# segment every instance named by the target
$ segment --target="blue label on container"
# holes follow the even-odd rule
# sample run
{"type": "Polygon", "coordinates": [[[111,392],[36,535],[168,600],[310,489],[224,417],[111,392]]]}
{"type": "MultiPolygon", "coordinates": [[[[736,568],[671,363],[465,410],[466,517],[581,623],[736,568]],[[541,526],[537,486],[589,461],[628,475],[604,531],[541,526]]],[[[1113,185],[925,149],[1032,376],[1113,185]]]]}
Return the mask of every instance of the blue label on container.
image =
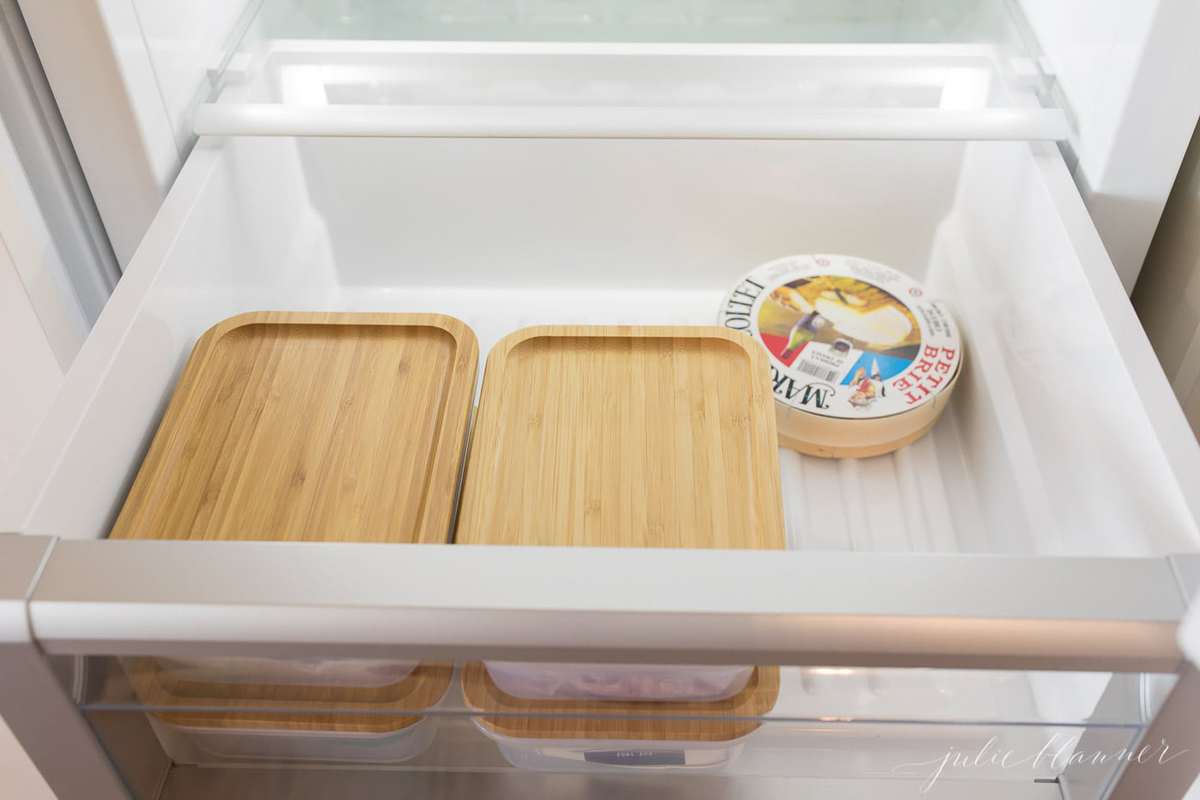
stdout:
{"type": "Polygon", "coordinates": [[[612,765],[643,766],[685,766],[685,751],[650,750],[616,750],[612,751],[585,751],[585,761],[591,763],[612,765]]]}

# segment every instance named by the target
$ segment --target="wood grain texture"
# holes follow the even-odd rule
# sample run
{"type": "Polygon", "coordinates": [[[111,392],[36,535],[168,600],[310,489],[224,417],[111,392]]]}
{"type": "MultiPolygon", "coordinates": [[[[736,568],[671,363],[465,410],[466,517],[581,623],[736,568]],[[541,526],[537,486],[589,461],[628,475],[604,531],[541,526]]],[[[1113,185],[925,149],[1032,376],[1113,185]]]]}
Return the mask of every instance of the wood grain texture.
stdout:
{"type": "Polygon", "coordinates": [[[181,706],[210,708],[214,711],[161,712],[156,715],[166,723],[191,727],[270,731],[308,731],[356,733],[384,733],[398,731],[420,721],[422,712],[440,701],[452,681],[453,665],[421,663],[404,680],[390,686],[368,689],[350,689],[338,687],[252,686],[241,684],[196,684],[184,687],[154,658],[123,659],[122,666],[141,702],[146,705],[162,707],[181,706]],[[249,707],[256,711],[223,711],[215,709],[249,707]],[[269,708],[278,708],[289,713],[270,713],[269,708]]]}
{"type": "MultiPolygon", "coordinates": [[[[478,345],[469,327],[454,318],[427,314],[254,312],[230,318],[209,329],[197,342],[110,536],[149,539],[405,542],[444,543],[448,540],[477,367],[478,345]]],[[[377,688],[177,682],[152,659],[121,661],[141,701],[150,705],[277,706],[293,710],[343,708],[408,711],[425,707],[439,698],[451,679],[426,664],[398,684],[377,688]]],[[[316,713],[276,715],[262,713],[182,712],[159,715],[166,722],[197,727],[295,731],[387,732],[410,726],[418,717],[316,713]]]]}
{"type": "Polygon", "coordinates": [[[446,316],[426,314],[253,312],[224,320],[198,340],[110,536],[115,538],[229,540],[412,542],[445,543],[448,538],[478,359],[477,339],[464,323],[446,316]]]}
{"type": "Polygon", "coordinates": [[[471,662],[464,667],[461,680],[466,707],[483,714],[490,712],[586,715],[598,714],[594,717],[578,716],[479,716],[480,722],[496,733],[509,737],[536,739],[600,739],[666,741],[728,741],[747,735],[761,725],[756,719],[769,713],[777,701],[780,682],[778,667],[756,667],[744,689],[728,699],[705,702],[622,702],[587,700],[533,700],[516,698],[501,691],[493,682],[482,662],[471,662]],[[643,718],[620,718],[624,714],[643,718]],[[661,715],[665,718],[645,718],[661,715]]]}
{"type": "Polygon", "coordinates": [[[587,327],[551,326],[523,329],[501,340],[489,354],[455,539],[461,544],[576,545],[627,547],[784,548],[786,544],[780,492],[774,404],[765,352],[747,337],[715,326],[678,327],[587,327]]]}

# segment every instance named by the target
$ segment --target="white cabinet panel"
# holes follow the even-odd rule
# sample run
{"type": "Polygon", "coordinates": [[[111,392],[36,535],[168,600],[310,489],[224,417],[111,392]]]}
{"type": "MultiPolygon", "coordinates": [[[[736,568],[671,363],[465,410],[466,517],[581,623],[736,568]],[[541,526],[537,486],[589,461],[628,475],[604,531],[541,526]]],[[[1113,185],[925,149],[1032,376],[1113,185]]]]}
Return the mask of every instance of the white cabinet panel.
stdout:
{"type": "Polygon", "coordinates": [[[1195,32],[1200,29],[1200,5],[1190,0],[1155,0],[1139,2],[1096,2],[1092,0],[1022,0],[1021,4],[1044,52],[1048,67],[1061,84],[1063,103],[1075,122],[1071,143],[1078,161],[1074,176],[1127,291],[1132,291],[1200,109],[1200,94],[1191,90],[1190,81],[1182,77],[1200,74],[1200,48],[1196,47],[1195,32]]]}
{"type": "Polygon", "coordinates": [[[35,428],[44,416],[61,384],[63,373],[44,335],[40,324],[2,239],[0,239],[0,383],[4,388],[0,393],[0,484],[5,483],[5,477],[17,462],[18,456],[32,441],[35,428]]]}

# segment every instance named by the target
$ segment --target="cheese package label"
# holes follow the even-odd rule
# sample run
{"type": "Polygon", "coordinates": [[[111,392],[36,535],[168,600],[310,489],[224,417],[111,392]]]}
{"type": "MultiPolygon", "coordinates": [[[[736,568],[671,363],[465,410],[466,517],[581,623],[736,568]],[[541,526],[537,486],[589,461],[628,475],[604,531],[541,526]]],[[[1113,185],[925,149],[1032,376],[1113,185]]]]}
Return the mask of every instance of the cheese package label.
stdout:
{"type": "Polygon", "coordinates": [[[866,259],[837,255],[796,255],[769,262],[747,275],[724,300],[720,320],[723,325],[755,337],[770,353],[773,389],[777,401],[795,410],[834,418],[849,419],[876,418],[905,413],[928,403],[952,382],[963,356],[957,325],[943,304],[927,298],[924,289],[910,277],[890,267],[866,259]]]}

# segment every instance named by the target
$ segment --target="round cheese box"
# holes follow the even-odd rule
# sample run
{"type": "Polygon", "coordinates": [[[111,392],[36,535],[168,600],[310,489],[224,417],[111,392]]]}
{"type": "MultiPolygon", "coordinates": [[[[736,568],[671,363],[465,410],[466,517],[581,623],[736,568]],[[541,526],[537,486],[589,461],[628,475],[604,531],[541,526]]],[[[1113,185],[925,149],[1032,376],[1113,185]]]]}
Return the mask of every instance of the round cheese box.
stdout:
{"type": "Polygon", "coordinates": [[[915,440],[930,429],[946,405],[961,371],[963,348],[958,327],[944,304],[928,297],[921,285],[900,271],[869,260],[841,255],[795,255],[771,261],[753,270],[725,298],[720,317],[721,325],[753,336],[769,352],[780,444],[800,452],[828,458],[864,457],[888,453],[915,440]]]}

